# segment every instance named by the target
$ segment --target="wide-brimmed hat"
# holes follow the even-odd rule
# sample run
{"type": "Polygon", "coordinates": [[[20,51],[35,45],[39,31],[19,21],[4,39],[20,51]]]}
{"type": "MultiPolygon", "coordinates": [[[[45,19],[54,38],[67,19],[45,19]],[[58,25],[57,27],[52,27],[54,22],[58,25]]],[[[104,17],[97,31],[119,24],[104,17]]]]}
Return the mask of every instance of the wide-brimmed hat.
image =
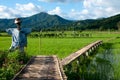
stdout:
{"type": "Polygon", "coordinates": [[[15,24],[20,23],[21,23],[21,22],[20,18],[16,18],[14,22],[15,24]]]}

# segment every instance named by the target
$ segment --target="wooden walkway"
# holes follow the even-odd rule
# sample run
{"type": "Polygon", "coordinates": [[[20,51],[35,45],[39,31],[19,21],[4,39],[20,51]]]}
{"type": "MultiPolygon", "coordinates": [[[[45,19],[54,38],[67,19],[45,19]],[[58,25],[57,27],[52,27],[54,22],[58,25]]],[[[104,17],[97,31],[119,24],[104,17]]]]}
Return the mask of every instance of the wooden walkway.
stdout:
{"type": "Polygon", "coordinates": [[[64,71],[63,70],[63,66],[67,65],[68,64],[73,61],[81,55],[85,53],[90,50],[94,49],[95,48],[101,44],[102,44],[102,41],[97,41],[93,43],[92,43],[78,51],[72,54],[61,61],[59,61],[59,59],[55,56],[38,56],[31,58],[28,62],[21,70],[18,74],[16,74],[12,80],[67,80],[67,76],[66,78],[64,71]]]}
{"type": "Polygon", "coordinates": [[[61,64],[64,66],[68,64],[73,61],[81,55],[84,54],[88,51],[94,48],[95,48],[101,44],[102,44],[102,41],[100,40],[98,41],[97,41],[93,43],[89,44],[89,45],[77,51],[78,52],[73,53],[61,61],[61,64]]]}
{"type": "Polygon", "coordinates": [[[67,80],[65,75],[64,74],[64,73],[61,66],[60,66],[58,58],[55,56],[36,56],[38,57],[33,57],[23,69],[12,79],[15,80],[67,80]]]}

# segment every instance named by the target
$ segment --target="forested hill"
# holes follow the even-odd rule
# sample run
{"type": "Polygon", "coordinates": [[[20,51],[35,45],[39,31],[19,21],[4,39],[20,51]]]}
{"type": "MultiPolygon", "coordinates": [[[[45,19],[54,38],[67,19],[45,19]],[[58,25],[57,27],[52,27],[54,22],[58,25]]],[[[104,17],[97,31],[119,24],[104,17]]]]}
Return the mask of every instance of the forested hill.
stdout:
{"type": "MultiPolygon", "coordinates": [[[[57,15],[50,15],[44,12],[41,12],[41,13],[28,17],[24,18],[20,18],[22,19],[22,27],[27,27],[31,28],[36,31],[40,31],[38,30],[43,29],[49,28],[54,26],[58,26],[59,24],[59,26],[64,25],[66,25],[74,21],[64,19],[61,17],[57,15]]],[[[7,28],[12,28],[17,26],[14,24],[14,19],[0,19],[0,30],[5,30],[7,28]]]]}
{"type": "MultiPolygon", "coordinates": [[[[108,29],[112,30],[116,30],[120,29],[120,14],[118,15],[112,16],[107,18],[95,19],[91,20],[93,19],[86,20],[78,21],[74,23],[75,29],[87,30],[85,29],[89,30],[90,29],[95,30],[93,29],[102,30],[108,30],[108,29]]],[[[73,25],[73,24],[72,23],[72,25],[73,25]]]]}
{"type": "MultiPolygon", "coordinates": [[[[67,20],[57,15],[50,15],[44,12],[42,12],[40,13],[29,17],[21,18],[22,20],[22,26],[24,27],[28,27],[33,29],[33,31],[38,31],[42,29],[43,30],[95,30],[93,29],[100,30],[106,30],[110,29],[112,30],[116,30],[120,29],[120,14],[118,15],[112,16],[107,18],[95,19],[80,20],[78,21],[67,20]]],[[[0,31],[4,31],[7,28],[17,27],[16,26],[14,23],[14,19],[0,19],[0,31]]]]}

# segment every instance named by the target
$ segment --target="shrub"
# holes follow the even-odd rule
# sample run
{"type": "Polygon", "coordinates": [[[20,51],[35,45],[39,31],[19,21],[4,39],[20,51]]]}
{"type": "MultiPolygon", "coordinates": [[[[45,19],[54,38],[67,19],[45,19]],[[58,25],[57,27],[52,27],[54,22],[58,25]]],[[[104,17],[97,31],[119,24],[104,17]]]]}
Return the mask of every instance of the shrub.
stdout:
{"type": "Polygon", "coordinates": [[[30,57],[25,53],[20,53],[16,52],[14,53],[10,53],[6,51],[0,51],[0,66],[1,64],[0,69],[0,80],[11,80],[17,72],[21,69],[24,64],[26,64],[30,57]],[[21,65],[21,61],[23,61],[22,63],[21,65]]]}

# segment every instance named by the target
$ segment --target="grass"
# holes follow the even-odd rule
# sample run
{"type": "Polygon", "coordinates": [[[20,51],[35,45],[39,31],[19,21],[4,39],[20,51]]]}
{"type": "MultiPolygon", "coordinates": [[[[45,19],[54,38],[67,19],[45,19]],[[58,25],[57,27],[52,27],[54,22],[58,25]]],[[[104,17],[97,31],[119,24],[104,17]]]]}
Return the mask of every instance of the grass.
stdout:
{"type": "MultiPolygon", "coordinates": [[[[112,32],[108,31],[110,32],[104,31],[105,32],[89,31],[82,32],[79,34],[90,34],[93,36],[89,37],[79,37],[75,38],[70,36],[70,34],[73,32],[68,31],[70,32],[64,32],[70,37],[60,38],[57,37],[56,39],[55,37],[51,38],[45,37],[47,38],[34,38],[28,37],[28,46],[26,51],[28,55],[32,56],[39,55],[56,55],[61,59],[65,58],[65,57],[74,52],[91,43],[97,40],[103,40],[104,44],[105,43],[111,44],[109,45],[104,46],[106,50],[108,48],[105,46],[110,46],[111,50],[112,48],[113,50],[114,55],[113,55],[116,61],[116,62],[113,67],[115,69],[114,71],[118,74],[115,74],[115,76],[116,78],[120,76],[119,69],[120,71],[120,64],[117,62],[120,61],[118,54],[119,54],[120,50],[119,51],[120,47],[120,32],[112,32]]],[[[11,44],[11,37],[7,36],[6,37],[2,36],[0,36],[0,50],[4,51],[8,50],[11,44]]],[[[13,54],[8,54],[8,57],[12,59],[17,57],[14,57],[17,55],[16,52],[13,52],[13,54]]],[[[2,35],[7,35],[4,33],[2,33],[2,35]]],[[[37,32],[33,33],[31,34],[36,34],[37,32]]],[[[81,67],[84,68],[84,67],[85,66],[81,67]]],[[[91,75],[94,76],[96,75],[91,75]]],[[[73,73],[72,75],[74,75],[73,73]]],[[[45,35],[45,32],[44,33],[45,35]]],[[[11,71],[11,68],[10,69],[11,71]]]]}
{"type": "MultiPolygon", "coordinates": [[[[27,53],[34,56],[35,55],[56,55],[60,58],[63,58],[69,55],[69,54],[74,52],[85,46],[90,43],[95,41],[99,39],[97,38],[40,38],[42,39],[38,38],[28,38],[28,42],[27,53]]],[[[0,39],[3,41],[0,43],[2,47],[0,49],[2,50],[6,50],[10,47],[11,43],[11,38],[9,37],[1,37],[0,39]]]]}
{"type": "Polygon", "coordinates": [[[15,52],[12,54],[10,54],[6,51],[0,51],[0,80],[11,80],[16,73],[18,73],[18,72],[23,66],[24,65],[27,63],[30,58],[31,57],[26,54],[21,54],[17,52],[15,52]]]}
{"type": "MultiPolygon", "coordinates": [[[[29,36],[28,41],[28,45],[27,50],[26,50],[28,54],[33,56],[36,55],[56,55],[60,58],[63,58],[74,52],[87,45],[90,43],[91,43],[97,40],[103,40],[105,42],[109,40],[109,39],[115,39],[116,42],[117,40],[119,44],[119,39],[120,33],[118,32],[104,32],[90,31],[86,31],[84,32],[79,33],[82,34],[86,34],[84,33],[92,34],[92,36],[90,37],[83,37],[75,38],[71,37],[63,38],[30,38],[29,36]]],[[[11,37],[0,37],[0,41],[1,39],[0,44],[0,50],[8,50],[11,44],[11,37]]],[[[116,44],[114,43],[116,47],[120,47],[120,45],[116,43],[116,44]]],[[[68,35],[70,35],[70,31],[68,32],[64,32],[68,35]]],[[[7,34],[3,33],[1,34],[5,34],[5,35],[7,34]]],[[[32,33],[34,34],[37,32],[32,33]]],[[[45,33],[44,31],[43,33],[45,33]]],[[[50,31],[49,33],[51,33],[50,31]]],[[[115,40],[111,40],[113,41],[115,40]]],[[[71,33],[72,35],[72,32],[71,33]]]]}

